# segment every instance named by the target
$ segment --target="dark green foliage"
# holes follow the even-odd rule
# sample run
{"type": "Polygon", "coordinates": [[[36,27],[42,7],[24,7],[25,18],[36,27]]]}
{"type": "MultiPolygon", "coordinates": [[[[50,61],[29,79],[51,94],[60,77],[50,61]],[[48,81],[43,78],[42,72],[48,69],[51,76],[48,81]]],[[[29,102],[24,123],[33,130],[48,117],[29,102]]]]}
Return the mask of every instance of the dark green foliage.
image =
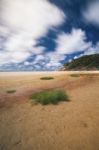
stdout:
{"type": "Polygon", "coordinates": [[[11,94],[16,92],[16,90],[8,90],[7,93],[11,94]]]}
{"type": "Polygon", "coordinates": [[[33,94],[31,98],[32,100],[32,102],[37,103],[41,103],[43,105],[52,104],[56,104],[61,101],[69,101],[69,99],[67,95],[66,95],[64,91],[56,90],[57,91],[53,90],[51,91],[45,91],[33,94]]]}
{"type": "Polygon", "coordinates": [[[39,79],[44,80],[51,80],[55,78],[51,77],[42,77],[39,79]]]}
{"type": "Polygon", "coordinates": [[[64,66],[66,69],[67,70],[91,70],[96,69],[94,70],[99,70],[99,54],[93,54],[95,55],[90,55],[81,57],[77,59],[76,59],[69,63],[65,63],[64,66]]]}

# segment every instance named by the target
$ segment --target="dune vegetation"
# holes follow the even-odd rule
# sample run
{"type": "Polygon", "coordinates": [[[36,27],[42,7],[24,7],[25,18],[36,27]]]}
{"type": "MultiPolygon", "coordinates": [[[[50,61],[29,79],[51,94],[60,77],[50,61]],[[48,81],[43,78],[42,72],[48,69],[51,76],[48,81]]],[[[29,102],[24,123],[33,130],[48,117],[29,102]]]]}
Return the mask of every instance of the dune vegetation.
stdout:
{"type": "Polygon", "coordinates": [[[55,78],[53,77],[47,76],[49,77],[42,77],[39,79],[44,80],[51,80],[55,78]]]}
{"type": "Polygon", "coordinates": [[[16,92],[16,90],[7,90],[7,93],[11,94],[16,92]]]}
{"type": "Polygon", "coordinates": [[[99,70],[99,54],[94,54],[92,55],[82,56],[82,57],[75,59],[72,61],[68,63],[65,63],[64,66],[64,70],[99,70]]]}
{"type": "Polygon", "coordinates": [[[45,91],[33,94],[31,98],[32,98],[32,102],[35,103],[40,103],[44,105],[51,104],[57,104],[61,101],[68,101],[69,99],[67,95],[64,91],[58,90],[53,90],[51,91],[45,91]]]}

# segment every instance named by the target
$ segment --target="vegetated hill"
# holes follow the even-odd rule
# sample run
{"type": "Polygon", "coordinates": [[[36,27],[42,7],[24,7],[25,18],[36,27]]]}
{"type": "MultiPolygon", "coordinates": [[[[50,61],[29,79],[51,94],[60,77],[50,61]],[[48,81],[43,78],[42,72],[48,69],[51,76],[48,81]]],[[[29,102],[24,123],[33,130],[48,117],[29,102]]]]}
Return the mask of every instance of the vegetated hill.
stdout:
{"type": "Polygon", "coordinates": [[[81,57],[77,59],[76,59],[69,63],[65,63],[63,68],[61,69],[64,70],[99,70],[99,54],[92,54],[94,55],[89,55],[81,57]]]}

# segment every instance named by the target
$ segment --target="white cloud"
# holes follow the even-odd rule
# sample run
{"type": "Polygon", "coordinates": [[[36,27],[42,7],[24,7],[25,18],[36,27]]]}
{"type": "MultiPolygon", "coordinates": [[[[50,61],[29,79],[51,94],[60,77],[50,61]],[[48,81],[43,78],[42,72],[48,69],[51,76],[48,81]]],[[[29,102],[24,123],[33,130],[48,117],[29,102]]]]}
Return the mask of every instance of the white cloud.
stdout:
{"type": "Polygon", "coordinates": [[[30,64],[30,62],[26,61],[24,62],[24,66],[29,66],[30,64]]]}
{"type": "Polygon", "coordinates": [[[39,54],[43,52],[45,48],[41,47],[35,47],[36,41],[36,40],[42,36],[44,36],[48,31],[48,30],[52,28],[61,25],[64,21],[65,14],[58,8],[47,0],[2,0],[2,3],[0,3],[0,21],[1,19],[3,25],[0,25],[0,36],[2,36],[7,39],[7,40],[2,43],[3,45],[3,54],[0,52],[1,55],[5,55],[2,60],[2,63],[7,63],[12,61],[14,62],[23,61],[31,55],[34,54],[39,54]],[[16,52],[16,58],[15,55],[14,55],[16,52]],[[20,57],[19,55],[20,52],[20,57]]]}
{"type": "Polygon", "coordinates": [[[65,59],[66,56],[62,54],[58,54],[57,52],[51,52],[47,54],[47,57],[49,57],[50,61],[54,63],[56,63],[65,59]]]}
{"type": "Polygon", "coordinates": [[[36,46],[38,47],[32,47],[34,48],[30,50],[34,53],[33,54],[37,55],[38,54],[42,54],[44,52],[45,48],[46,47],[40,46],[36,46]]]}
{"type": "Polygon", "coordinates": [[[58,54],[57,52],[49,52],[51,53],[47,53],[46,56],[46,57],[50,59],[47,60],[50,60],[46,63],[46,67],[49,67],[51,69],[53,67],[56,69],[61,66],[62,66],[62,65],[61,61],[65,60],[66,56],[62,54],[58,54]]]}
{"type": "Polygon", "coordinates": [[[83,15],[86,21],[91,23],[95,25],[98,25],[99,27],[99,1],[98,0],[93,2],[92,2],[88,4],[87,8],[84,10],[83,11],[83,15]]]}
{"type": "Polygon", "coordinates": [[[61,66],[62,66],[62,64],[58,62],[56,63],[50,62],[46,64],[46,68],[52,69],[50,68],[55,67],[55,69],[56,69],[61,66]]]}
{"type": "Polygon", "coordinates": [[[95,54],[99,53],[99,42],[97,42],[97,44],[95,46],[91,47],[86,51],[85,50],[84,55],[88,55],[95,54]]]}
{"type": "Polygon", "coordinates": [[[30,56],[30,53],[26,51],[22,52],[23,51],[16,51],[10,52],[4,51],[6,52],[1,51],[0,54],[0,65],[3,65],[9,63],[19,63],[23,61],[28,57],[30,56]]]}
{"type": "Polygon", "coordinates": [[[34,63],[39,63],[39,61],[41,61],[45,60],[45,56],[40,54],[41,55],[37,55],[34,61],[34,63]]]}
{"type": "Polygon", "coordinates": [[[62,67],[62,65],[61,61],[65,60],[66,56],[62,54],[58,54],[57,52],[49,52],[51,53],[47,53],[46,56],[46,57],[50,59],[47,60],[49,60],[45,65],[45,67],[53,70],[57,70],[57,67],[58,69],[61,65],[62,67]]]}
{"type": "MultiPolygon", "coordinates": [[[[72,59],[77,59],[83,56],[85,54],[81,54],[77,56],[73,56],[75,57],[72,59]]],[[[72,60],[71,59],[71,61],[72,61],[72,60]]]]}
{"type": "Polygon", "coordinates": [[[7,1],[9,0],[3,0],[4,4],[3,6],[2,17],[3,18],[2,20],[10,27],[14,30],[23,30],[27,31],[31,33],[32,32],[34,37],[35,35],[36,37],[40,36],[45,33],[49,26],[56,26],[57,24],[59,25],[62,21],[63,23],[63,19],[64,15],[63,12],[58,9],[55,5],[53,5],[46,0],[13,0],[7,1]]]}
{"type": "Polygon", "coordinates": [[[36,43],[31,39],[31,37],[24,33],[20,33],[18,34],[14,34],[8,38],[7,42],[5,44],[5,50],[10,51],[20,51],[29,50],[32,46],[32,45],[36,43]]]}
{"type": "Polygon", "coordinates": [[[80,29],[73,29],[71,33],[63,33],[59,35],[56,41],[57,45],[56,50],[57,53],[62,54],[69,54],[79,51],[84,51],[88,49],[91,45],[93,43],[89,42],[86,42],[86,36],[85,32],[80,29]]]}
{"type": "Polygon", "coordinates": [[[4,26],[0,26],[0,36],[8,36],[9,34],[9,29],[8,28],[4,26]]]}
{"type": "Polygon", "coordinates": [[[36,66],[36,64],[39,65],[37,64],[42,65],[43,65],[43,68],[42,69],[46,68],[44,69],[47,70],[49,69],[50,70],[56,69],[61,66],[62,66],[61,61],[65,59],[65,57],[67,56],[58,54],[55,52],[49,52],[45,54],[40,55],[42,54],[37,55],[35,59],[33,60],[32,64],[36,66]]]}

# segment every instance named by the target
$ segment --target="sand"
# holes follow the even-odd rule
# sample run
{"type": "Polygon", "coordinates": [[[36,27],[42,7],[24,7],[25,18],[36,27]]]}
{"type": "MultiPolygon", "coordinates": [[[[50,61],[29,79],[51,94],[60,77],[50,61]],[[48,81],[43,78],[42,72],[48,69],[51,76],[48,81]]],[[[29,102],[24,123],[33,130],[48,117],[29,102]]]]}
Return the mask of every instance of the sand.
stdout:
{"type": "Polygon", "coordinates": [[[35,73],[30,72],[24,73],[0,73],[0,150],[99,150],[99,73],[97,72],[81,72],[44,72],[46,73],[41,72],[35,73]],[[60,89],[65,90],[69,97],[70,102],[62,102],[57,105],[51,105],[43,106],[39,104],[37,105],[32,104],[30,98],[32,94],[39,91],[47,90],[49,89],[60,89]],[[39,79],[43,76],[53,76],[55,80],[43,81],[39,79]],[[9,94],[6,92],[10,89],[15,89],[17,93],[9,94]],[[78,77],[72,77],[69,75],[73,73],[82,74],[78,77]]]}

